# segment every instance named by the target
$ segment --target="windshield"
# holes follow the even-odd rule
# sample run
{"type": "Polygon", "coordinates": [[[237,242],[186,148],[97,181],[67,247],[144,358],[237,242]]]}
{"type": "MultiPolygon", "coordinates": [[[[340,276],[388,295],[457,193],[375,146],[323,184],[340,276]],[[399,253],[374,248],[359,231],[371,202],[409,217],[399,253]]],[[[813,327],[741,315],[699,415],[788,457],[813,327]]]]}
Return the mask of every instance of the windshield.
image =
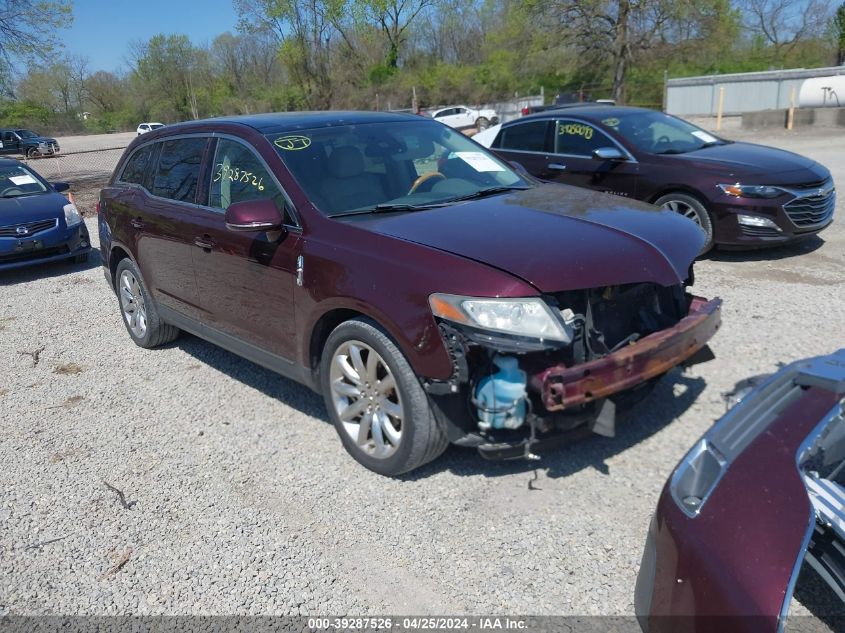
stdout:
{"type": "Polygon", "coordinates": [[[420,119],[406,122],[389,122],[327,127],[266,135],[286,165],[310,199],[324,214],[331,216],[370,211],[409,211],[468,198],[490,195],[513,188],[524,188],[530,185],[505,163],[469,140],[462,134],[435,122],[420,119]]]}
{"type": "Polygon", "coordinates": [[[19,129],[21,130],[16,130],[16,133],[22,138],[38,138],[37,134],[29,130],[23,129],[19,129]]]}
{"type": "Polygon", "coordinates": [[[698,150],[708,146],[724,144],[725,141],[685,121],[657,111],[635,111],[621,114],[617,113],[602,120],[603,124],[613,129],[636,148],[644,152],[655,154],[679,154],[698,150]]]}
{"type": "Polygon", "coordinates": [[[48,191],[45,186],[32,172],[22,165],[15,165],[5,166],[0,166],[0,198],[8,198],[41,193],[48,191]]]}

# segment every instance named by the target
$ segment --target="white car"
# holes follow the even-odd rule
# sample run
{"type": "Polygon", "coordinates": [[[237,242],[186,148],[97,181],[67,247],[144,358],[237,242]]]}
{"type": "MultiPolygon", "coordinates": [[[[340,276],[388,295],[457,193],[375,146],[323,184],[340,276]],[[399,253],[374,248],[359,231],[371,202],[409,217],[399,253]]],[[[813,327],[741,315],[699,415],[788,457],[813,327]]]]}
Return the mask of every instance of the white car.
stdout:
{"type": "Polygon", "coordinates": [[[140,124],[139,124],[136,130],[138,135],[141,135],[148,132],[164,127],[164,124],[159,122],[145,122],[140,124]]]}
{"type": "Polygon", "coordinates": [[[464,106],[452,106],[432,111],[430,114],[434,119],[456,129],[475,127],[480,130],[484,129],[499,122],[499,118],[496,112],[491,109],[475,109],[464,106]]]}
{"type": "Polygon", "coordinates": [[[487,148],[491,148],[493,142],[497,136],[501,128],[501,123],[490,127],[473,135],[472,139],[487,148]]]}

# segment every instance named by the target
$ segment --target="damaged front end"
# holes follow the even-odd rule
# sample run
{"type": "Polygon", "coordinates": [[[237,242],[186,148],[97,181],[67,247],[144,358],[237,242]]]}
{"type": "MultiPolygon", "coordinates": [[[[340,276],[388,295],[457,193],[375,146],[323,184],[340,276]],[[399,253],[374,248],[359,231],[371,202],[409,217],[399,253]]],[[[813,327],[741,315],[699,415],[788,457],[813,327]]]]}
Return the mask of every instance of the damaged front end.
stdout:
{"type": "Polygon", "coordinates": [[[617,406],[627,408],[647,395],[656,381],[672,367],[712,359],[706,344],[720,326],[721,299],[707,300],[687,294],[683,285],[664,286],[654,283],[636,283],[560,293],[525,299],[487,299],[435,294],[429,300],[454,368],[448,381],[428,381],[424,383],[439,417],[454,444],[477,447],[483,456],[493,459],[526,457],[537,458],[536,452],[593,433],[614,436],[617,406]]]}

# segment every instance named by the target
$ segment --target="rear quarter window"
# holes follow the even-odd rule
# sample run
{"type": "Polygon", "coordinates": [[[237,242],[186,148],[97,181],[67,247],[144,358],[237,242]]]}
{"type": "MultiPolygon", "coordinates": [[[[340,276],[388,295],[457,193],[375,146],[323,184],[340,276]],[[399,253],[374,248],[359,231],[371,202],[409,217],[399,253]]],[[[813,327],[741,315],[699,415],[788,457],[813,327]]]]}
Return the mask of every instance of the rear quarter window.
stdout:
{"type": "Polygon", "coordinates": [[[146,145],[136,150],[129,158],[126,162],[118,178],[118,181],[131,184],[145,185],[145,175],[153,153],[154,145],[146,145]]]}

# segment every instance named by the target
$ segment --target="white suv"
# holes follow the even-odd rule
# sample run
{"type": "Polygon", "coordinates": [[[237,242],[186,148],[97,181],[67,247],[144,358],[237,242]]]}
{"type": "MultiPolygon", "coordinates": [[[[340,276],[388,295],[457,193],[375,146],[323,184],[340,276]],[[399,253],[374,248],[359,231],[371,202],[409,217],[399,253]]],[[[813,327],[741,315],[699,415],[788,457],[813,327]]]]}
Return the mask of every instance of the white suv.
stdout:
{"type": "Polygon", "coordinates": [[[141,135],[148,132],[164,127],[164,123],[154,122],[146,122],[139,124],[136,130],[138,135],[141,135]]]}
{"type": "Polygon", "coordinates": [[[479,130],[485,129],[491,125],[497,124],[499,120],[497,113],[491,109],[475,109],[464,106],[452,106],[430,112],[432,118],[456,129],[475,127],[479,130]]]}

